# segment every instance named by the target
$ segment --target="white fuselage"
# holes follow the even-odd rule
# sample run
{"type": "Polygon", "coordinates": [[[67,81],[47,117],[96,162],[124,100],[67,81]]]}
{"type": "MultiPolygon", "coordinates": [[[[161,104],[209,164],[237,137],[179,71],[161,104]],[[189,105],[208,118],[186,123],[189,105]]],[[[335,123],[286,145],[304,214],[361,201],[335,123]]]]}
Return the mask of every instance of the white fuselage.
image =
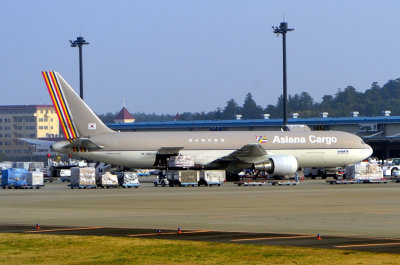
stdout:
{"type": "MultiPolygon", "coordinates": [[[[297,160],[299,167],[333,167],[353,164],[369,157],[372,153],[372,149],[362,141],[359,137],[352,134],[341,132],[304,132],[300,133],[280,132],[266,132],[248,131],[244,132],[118,132],[91,137],[91,140],[103,148],[98,150],[85,152],[74,152],[72,154],[88,159],[131,168],[153,168],[159,148],[168,148],[179,147],[179,154],[193,156],[196,165],[206,165],[220,158],[227,156],[247,144],[259,144],[265,149],[269,157],[276,155],[283,155],[294,156],[297,160]],[[265,135],[265,140],[261,143],[256,143],[257,137],[265,135]]],[[[58,150],[62,152],[72,153],[72,150],[58,150]]]]}

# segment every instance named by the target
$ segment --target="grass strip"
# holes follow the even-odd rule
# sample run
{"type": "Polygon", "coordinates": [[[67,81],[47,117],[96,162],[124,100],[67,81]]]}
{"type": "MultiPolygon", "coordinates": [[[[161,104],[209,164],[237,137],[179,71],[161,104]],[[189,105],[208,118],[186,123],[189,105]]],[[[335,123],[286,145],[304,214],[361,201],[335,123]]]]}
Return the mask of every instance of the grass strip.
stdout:
{"type": "Polygon", "coordinates": [[[0,233],[0,264],[400,264],[400,255],[392,254],[329,249],[271,246],[249,245],[230,243],[219,243],[190,241],[166,240],[114,237],[108,237],[57,235],[22,234],[0,233]]]}

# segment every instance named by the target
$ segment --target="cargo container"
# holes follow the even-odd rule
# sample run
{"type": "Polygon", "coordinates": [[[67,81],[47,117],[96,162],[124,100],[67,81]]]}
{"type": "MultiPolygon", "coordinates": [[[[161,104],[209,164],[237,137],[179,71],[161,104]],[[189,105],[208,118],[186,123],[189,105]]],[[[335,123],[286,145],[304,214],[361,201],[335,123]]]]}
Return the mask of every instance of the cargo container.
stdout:
{"type": "Polygon", "coordinates": [[[219,186],[225,182],[226,178],[226,171],[224,170],[201,170],[200,172],[200,176],[199,185],[205,184],[203,185],[207,186],[217,185],[219,186]]]}
{"type": "Polygon", "coordinates": [[[43,176],[43,172],[39,171],[29,171],[27,175],[27,186],[31,186],[37,188],[44,186],[43,182],[44,178],[43,176]]]}
{"type": "Polygon", "coordinates": [[[175,168],[189,168],[194,166],[194,158],[191,156],[185,156],[179,155],[181,156],[173,156],[169,158],[168,163],[168,167],[175,168]]]}
{"type": "Polygon", "coordinates": [[[349,180],[367,181],[376,180],[381,180],[384,178],[383,175],[383,171],[381,167],[377,164],[372,163],[368,162],[360,162],[346,167],[346,179],[349,180]]]}
{"type": "Polygon", "coordinates": [[[118,183],[118,179],[117,175],[114,175],[109,172],[97,172],[96,175],[96,183],[97,187],[105,188],[109,188],[112,187],[116,188],[120,185],[118,183]]]}
{"type": "Polygon", "coordinates": [[[83,189],[90,188],[96,188],[95,172],[95,168],[93,167],[74,167],[72,168],[71,169],[71,183],[70,185],[71,189],[76,188],[85,188],[83,189]]]}
{"type": "Polygon", "coordinates": [[[140,185],[139,178],[138,180],[138,175],[134,172],[115,172],[118,178],[118,184],[124,188],[129,188],[133,187],[138,188],[140,185]]]}
{"type": "Polygon", "coordinates": [[[166,176],[169,182],[169,186],[198,186],[199,184],[200,176],[200,171],[196,170],[169,170],[171,171],[167,171],[166,176]]]}
{"type": "Polygon", "coordinates": [[[2,184],[3,189],[8,188],[14,188],[19,189],[17,188],[26,189],[39,188],[43,186],[43,173],[39,171],[35,171],[29,172],[25,169],[21,168],[10,168],[8,169],[2,170],[2,184]]]}
{"type": "Polygon", "coordinates": [[[28,172],[26,169],[20,168],[8,168],[10,169],[6,169],[2,170],[2,186],[4,190],[6,187],[11,188],[18,188],[23,186],[27,186],[27,180],[26,182],[28,172]]]}

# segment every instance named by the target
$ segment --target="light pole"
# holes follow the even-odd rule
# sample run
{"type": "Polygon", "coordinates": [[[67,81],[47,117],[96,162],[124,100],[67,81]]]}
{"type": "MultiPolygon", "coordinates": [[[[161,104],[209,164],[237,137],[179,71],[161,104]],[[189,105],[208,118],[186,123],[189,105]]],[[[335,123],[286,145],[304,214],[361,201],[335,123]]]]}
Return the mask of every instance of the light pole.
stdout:
{"type": "Polygon", "coordinates": [[[282,41],[283,47],[283,125],[287,125],[287,81],[286,60],[286,34],[288,31],[292,31],[295,29],[289,29],[288,27],[288,23],[286,22],[281,22],[279,27],[272,27],[274,31],[274,33],[278,34],[282,34],[282,38],[283,42],[282,41]]]}
{"type": "Polygon", "coordinates": [[[89,43],[85,41],[83,37],[76,37],[78,38],[74,41],[70,40],[71,47],[78,47],[79,49],[79,58],[80,76],[80,96],[83,101],[83,78],[82,59],[82,45],[88,45],[89,43]]]}

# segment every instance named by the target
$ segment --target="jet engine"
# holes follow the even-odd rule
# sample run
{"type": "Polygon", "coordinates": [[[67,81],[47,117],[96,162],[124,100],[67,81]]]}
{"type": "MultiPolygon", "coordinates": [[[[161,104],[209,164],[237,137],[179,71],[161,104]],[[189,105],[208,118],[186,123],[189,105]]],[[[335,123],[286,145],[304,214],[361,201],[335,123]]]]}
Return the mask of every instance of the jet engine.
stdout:
{"type": "Polygon", "coordinates": [[[292,175],[296,173],[298,169],[298,164],[297,160],[294,156],[284,155],[279,155],[275,156],[271,156],[268,161],[262,162],[263,163],[254,164],[254,169],[265,171],[272,175],[276,175],[283,176],[292,175]]]}

